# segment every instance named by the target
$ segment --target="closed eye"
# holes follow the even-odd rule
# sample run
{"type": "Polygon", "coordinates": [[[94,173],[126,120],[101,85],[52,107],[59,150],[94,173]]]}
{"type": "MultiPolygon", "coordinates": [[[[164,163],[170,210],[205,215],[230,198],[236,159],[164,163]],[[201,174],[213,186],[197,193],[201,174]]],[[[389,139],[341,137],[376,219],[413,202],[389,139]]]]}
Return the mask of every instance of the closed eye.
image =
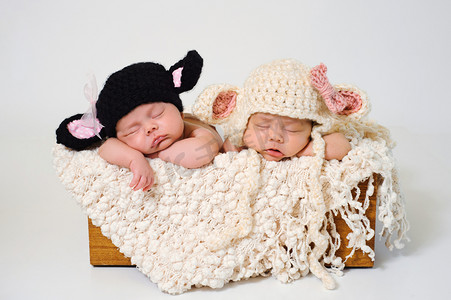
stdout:
{"type": "Polygon", "coordinates": [[[254,125],[258,128],[264,129],[268,129],[270,126],[267,124],[263,124],[265,123],[261,124],[256,124],[254,125]]]}
{"type": "Polygon", "coordinates": [[[164,107],[162,106],[158,106],[154,108],[149,110],[149,112],[148,116],[153,119],[158,118],[162,116],[164,112],[164,107]]]}
{"type": "Polygon", "coordinates": [[[161,117],[162,116],[164,111],[162,111],[152,116],[152,118],[156,119],[157,118],[161,117]]]}
{"type": "Polygon", "coordinates": [[[127,132],[125,135],[126,137],[129,136],[130,136],[138,132],[139,130],[139,126],[135,126],[133,127],[129,130],[127,132]]]}
{"type": "Polygon", "coordinates": [[[292,133],[299,133],[303,131],[304,130],[296,129],[285,129],[285,131],[292,133]]]}
{"type": "Polygon", "coordinates": [[[302,126],[296,125],[292,124],[294,125],[290,125],[284,126],[284,130],[291,133],[299,133],[303,132],[308,129],[307,128],[306,126],[302,126]]]}

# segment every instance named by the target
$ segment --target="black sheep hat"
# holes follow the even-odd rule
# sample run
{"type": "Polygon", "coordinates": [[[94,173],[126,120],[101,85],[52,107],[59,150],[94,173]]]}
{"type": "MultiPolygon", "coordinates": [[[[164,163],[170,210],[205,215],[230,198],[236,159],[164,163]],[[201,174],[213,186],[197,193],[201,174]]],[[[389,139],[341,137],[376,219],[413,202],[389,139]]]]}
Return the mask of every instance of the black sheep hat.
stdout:
{"type": "Polygon", "coordinates": [[[97,118],[100,123],[100,128],[103,127],[97,135],[91,134],[81,137],[74,136],[68,128],[72,122],[76,122],[81,119],[82,114],[75,115],[64,120],[56,131],[57,143],[78,151],[83,150],[104,139],[116,136],[116,125],[119,120],[141,104],[160,102],[170,103],[176,106],[179,111],[183,112],[183,104],[178,94],[192,89],[196,84],[200,76],[203,64],[203,58],[194,50],[187,52],[187,56],[167,70],[160,64],[151,62],[145,62],[133,64],[122,69],[110,75],[100,93],[95,106],[97,111],[97,118]]]}

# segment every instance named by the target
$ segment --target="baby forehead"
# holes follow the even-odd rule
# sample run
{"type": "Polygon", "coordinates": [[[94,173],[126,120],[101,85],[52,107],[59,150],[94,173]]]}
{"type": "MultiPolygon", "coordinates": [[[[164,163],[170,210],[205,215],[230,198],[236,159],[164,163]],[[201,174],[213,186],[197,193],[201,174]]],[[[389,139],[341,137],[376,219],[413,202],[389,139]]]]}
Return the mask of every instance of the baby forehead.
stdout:
{"type": "Polygon", "coordinates": [[[304,119],[299,119],[286,116],[279,115],[267,113],[255,113],[250,117],[250,121],[271,122],[280,122],[284,124],[301,124],[310,123],[311,121],[312,120],[304,119]]]}
{"type": "Polygon", "coordinates": [[[154,114],[162,112],[169,104],[162,102],[154,102],[152,103],[148,103],[142,104],[136,107],[129,112],[119,120],[116,124],[116,129],[120,128],[129,127],[135,126],[138,121],[144,116],[146,116],[149,114],[154,114]]]}

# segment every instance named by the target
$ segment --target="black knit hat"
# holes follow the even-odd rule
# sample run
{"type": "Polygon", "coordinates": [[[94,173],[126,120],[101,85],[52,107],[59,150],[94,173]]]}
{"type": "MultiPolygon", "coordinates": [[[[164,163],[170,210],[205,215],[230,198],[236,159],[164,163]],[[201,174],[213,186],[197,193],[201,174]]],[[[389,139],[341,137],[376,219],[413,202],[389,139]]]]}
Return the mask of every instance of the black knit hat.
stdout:
{"type": "MultiPolygon", "coordinates": [[[[194,50],[187,52],[186,57],[174,65],[168,70],[158,63],[146,62],[133,64],[122,69],[112,74],[107,80],[100,94],[96,105],[97,113],[97,117],[103,128],[99,134],[102,139],[116,136],[116,125],[119,120],[138,106],[146,103],[163,102],[170,103],[176,106],[179,111],[183,112],[183,106],[179,94],[192,89],[196,84],[200,76],[203,64],[203,60],[199,54],[194,50]]],[[[72,122],[80,119],[82,115],[78,114],[64,120],[56,131],[57,142],[78,151],[83,150],[97,142],[100,141],[99,137],[93,136],[86,138],[78,138],[71,134],[68,129],[68,125],[72,122]]]]}

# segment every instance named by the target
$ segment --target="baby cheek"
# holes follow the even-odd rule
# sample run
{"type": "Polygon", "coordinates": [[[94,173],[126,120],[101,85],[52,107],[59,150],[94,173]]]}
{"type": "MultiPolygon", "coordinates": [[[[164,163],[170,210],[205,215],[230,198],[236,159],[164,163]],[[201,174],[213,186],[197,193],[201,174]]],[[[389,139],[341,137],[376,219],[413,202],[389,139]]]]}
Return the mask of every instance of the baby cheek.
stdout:
{"type": "Polygon", "coordinates": [[[255,148],[255,140],[256,140],[255,136],[255,132],[251,130],[246,130],[243,135],[243,141],[246,147],[251,148],[255,148]]]}
{"type": "Polygon", "coordinates": [[[143,137],[142,134],[137,133],[132,136],[128,137],[124,142],[129,146],[137,150],[142,151],[145,144],[144,142],[145,142],[143,137]]]}
{"type": "Polygon", "coordinates": [[[303,149],[307,146],[310,141],[309,137],[304,137],[300,140],[299,147],[300,148],[299,151],[303,149]]]}

